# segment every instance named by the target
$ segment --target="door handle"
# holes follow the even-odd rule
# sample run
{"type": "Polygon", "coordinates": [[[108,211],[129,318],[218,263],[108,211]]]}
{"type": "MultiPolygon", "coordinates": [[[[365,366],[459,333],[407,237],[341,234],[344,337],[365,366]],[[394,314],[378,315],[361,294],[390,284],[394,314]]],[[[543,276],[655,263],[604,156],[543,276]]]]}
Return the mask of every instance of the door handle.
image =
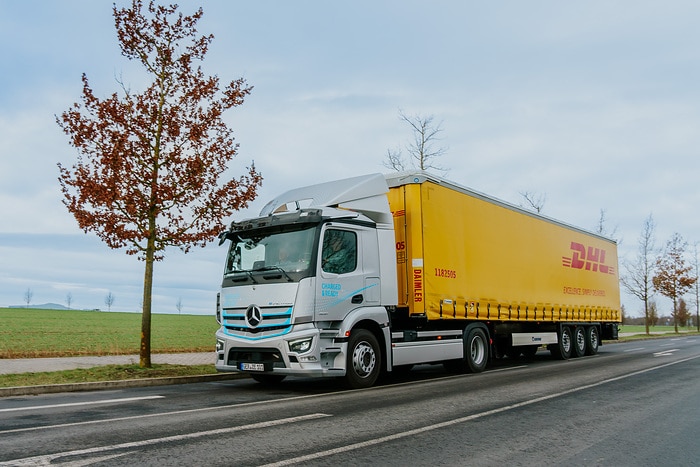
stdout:
{"type": "Polygon", "coordinates": [[[352,297],[351,302],[353,304],[359,304],[363,302],[363,295],[361,294],[359,294],[352,297]]]}

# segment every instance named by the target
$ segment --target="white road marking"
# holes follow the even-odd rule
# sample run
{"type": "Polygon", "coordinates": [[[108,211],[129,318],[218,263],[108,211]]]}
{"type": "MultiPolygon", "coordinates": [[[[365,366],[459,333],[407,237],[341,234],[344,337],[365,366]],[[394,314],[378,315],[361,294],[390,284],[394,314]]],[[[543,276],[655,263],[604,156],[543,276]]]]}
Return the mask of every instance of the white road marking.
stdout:
{"type": "Polygon", "coordinates": [[[163,398],[166,396],[157,395],[155,396],[150,396],[115,399],[100,400],[58,404],[37,406],[19,407],[14,408],[0,409],[0,412],[12,412],[36,410],[48,409],[52,408],[75,407],[91,405],[96,405],[118,403],[157,399],[163,398]]]}
{"type": "Polygon", "coordinates": [[[646,347],[641,347],[639,348],[635,348],[624,350],[624,354],[625,353],[637,351],[644,350],[645,348],[646,347]]]}
{"type": "Polygon", "coordinates": [[[260,467],[279,467],[313,460],[337,454],[343,453],[376,445],[386,442],[396,440],[446,427],[471,421],[526,406],[578,392],[652,371],[699,358],[699,355],[645,369],[583,386],[529,400],[483,412],[443,422],[366,441],[318,452],[265,465],[260,467]]]}
{"type": "Polygon", "coordinates": [[[56,453],[11,460],[4,462],[0,462],[0,466],[50,465],[54,461],[58,459],[70,456],[82,456],[94,454],[100,454],[115,450],[135,448],[170,442],[174,442],[205,437],[210,437],[242,431],[271,427],[332,416],[331,415],[319,413],[255,423],[247,425],[184,434],[124,443],[56,453]]]}
{"type": "Polygon", "coordinates": [[[681,349],[670,349],[661,352],[657,352],[653,354],[654,357],[671,356],[674,354],[672,353],[681,349]]]}
{"type": "Polygon", "coordinates": [[[98,463],[107,461],[115,459],[133,453],[128,451],[127,452],[114,454],[105,456],[95,457],[78,461],[73,460],[67,464],[62,465],[69,465],[69,467],[81,467],[93,465],[98,463]]]}
{"type": "MultiPolygon", "coordinates": [[[[113,418],[52,425],[41,426],[4,430],[0,430],[0,434],[14,433],[31,431],[46,430],[85,425],[99,424],[123,421],[184,414],[211,411],[215,410],[220,411],[226,409],[240,408],[266,404],[274,402],[286,402],[320,397],[322,396],[314,393],[309,395],[288,397],[279,399],[265,400],[236,404],[198,408],[157,413],[113,418]]],[[[339,393],[331,392],[324,395],[334,395],[339,393]]]]}
{"type": "Polygon", "coordinates": [[[489,373],[493,373],[500,372],[510,371],[519,369],[528,368],[528,365],[520,365],[518,366],[489,370],[489,373]]]}

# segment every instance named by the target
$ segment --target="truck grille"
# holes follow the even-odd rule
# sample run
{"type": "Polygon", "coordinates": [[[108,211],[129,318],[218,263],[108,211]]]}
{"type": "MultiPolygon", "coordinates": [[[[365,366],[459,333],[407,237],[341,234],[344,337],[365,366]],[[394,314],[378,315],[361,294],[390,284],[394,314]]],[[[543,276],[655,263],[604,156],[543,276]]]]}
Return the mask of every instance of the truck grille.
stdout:
{"type": "Polygon", "coordinates": [[[292,325],[292,307],[268,307],[259,309],[260,322],[253,327],[246,318],[247,308],[224,309],[222,317],[223,322],[223,326],[227,335],[252,340],[257,340],[285,334],[291,331],[292,325]]]}

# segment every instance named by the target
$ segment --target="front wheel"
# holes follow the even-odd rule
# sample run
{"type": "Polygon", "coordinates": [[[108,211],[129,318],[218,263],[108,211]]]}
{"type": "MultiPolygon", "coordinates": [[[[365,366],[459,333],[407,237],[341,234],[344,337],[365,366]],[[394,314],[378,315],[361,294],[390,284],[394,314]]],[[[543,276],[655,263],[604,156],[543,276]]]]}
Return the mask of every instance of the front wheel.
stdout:
{"type": "Polygon", "coordinates": [[[348,344],[347,365],[345,379],[346,384],[351,388],[356,389],[365,388],[373,386],[377,380],[381,369],[381,354],[379,344],[374,334],[364,329],[360,329],[352,332],[348,344]]]}

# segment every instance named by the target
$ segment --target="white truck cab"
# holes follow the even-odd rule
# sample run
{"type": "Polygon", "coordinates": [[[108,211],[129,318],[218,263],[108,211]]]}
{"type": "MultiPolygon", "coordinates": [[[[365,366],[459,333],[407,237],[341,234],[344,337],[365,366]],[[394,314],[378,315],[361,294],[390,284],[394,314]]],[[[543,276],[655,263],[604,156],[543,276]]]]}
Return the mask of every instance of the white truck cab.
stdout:
{"type": "Polygon", "coordinates": [[[305,376],[344,376],[352,387],[370,386],[374,383],[390,352],[389,318],[387,308],[396,304],[396,270],[393,223],[386,195],[388,188],[383,175],[376,174],[289,191],[266,205],[258,218],[232,223],[230,229],[220,235],[221,243],[231,240],[217,306],[217,319],[221,326],[217,334],[217,355],[216,368],[220,371],[247,372],[260,382],[276,382],[288,375],[305,376]],[[369,341],[364,345],[353,344],[354,354],[348,355],[348,343],[354,339],[353,335],[369,341]]]}

